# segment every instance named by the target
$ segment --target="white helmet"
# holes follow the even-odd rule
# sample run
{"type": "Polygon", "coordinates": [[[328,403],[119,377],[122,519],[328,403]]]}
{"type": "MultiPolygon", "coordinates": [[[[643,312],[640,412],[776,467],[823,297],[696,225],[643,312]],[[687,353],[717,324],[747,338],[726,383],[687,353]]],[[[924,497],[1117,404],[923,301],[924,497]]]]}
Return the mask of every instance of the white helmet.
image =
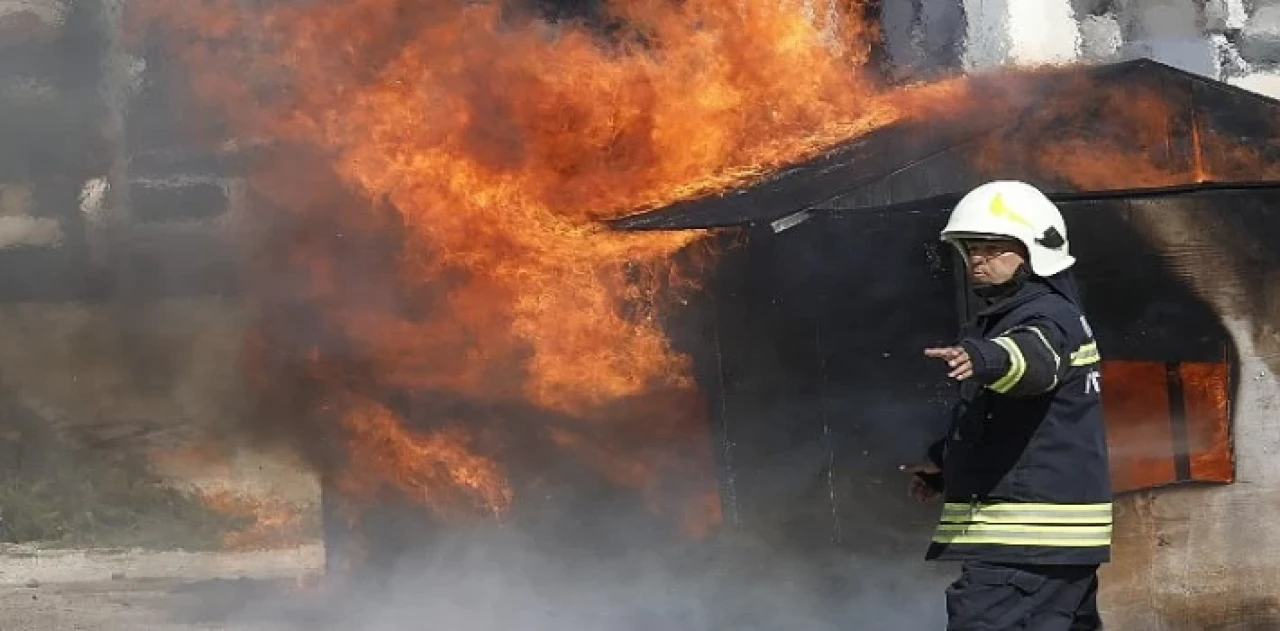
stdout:
{"type": "Polygon", "coordinates": [[[1019,181],[994,181],[979,186],[964,196],[952,212],[941,237],[965,253],[962,241],[969,239],[1013,238],[1023,243],[1029,254],[1031,271],[1037,276],[1048,277],[1070,268],[1076,260],[1070,255],[1065,222],[1058,208],[1037,188],[1019,181]]]}

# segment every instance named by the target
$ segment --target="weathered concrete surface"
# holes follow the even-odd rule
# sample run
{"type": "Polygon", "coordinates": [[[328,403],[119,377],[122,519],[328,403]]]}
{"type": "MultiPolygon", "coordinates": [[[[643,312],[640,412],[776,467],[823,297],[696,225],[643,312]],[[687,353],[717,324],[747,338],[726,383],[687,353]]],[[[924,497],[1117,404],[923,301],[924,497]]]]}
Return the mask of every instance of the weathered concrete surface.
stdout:
{"type": "Polygon", "coordinates": [[[1241,49],[1243,54],[1249,58],[1264,63],[1280,63],[1280,4],[1260,5],[1244,26],[1241,39],[1241,49]]]}
{"type": "Polygon", "coordinates": [[[932,68],[951,68],[959,62],[964,34],[964,14],[961,4],[953,0],[923,0],[919,2],[886,2],[881,4],[881,24],[888,61],[896,74],[908,75],[932,68]]]}
{"type": "Polygon", "coordinates": [[[1276,98],[1280,98],[1280,72],[1255,72],[1230,80],[1231,84],[1256,92],[1276,98]]]}
{"type": "Polygon", "coordinates": [[[152,551],[114,549],[100,550],[75,550],[43,548],[30,545],[0,545],[0,586],[24,586],[34,583],[43,585],[111,580],[113,576],[131,579],[204,579],[225,578],[281,579],[296,578],[319,571],[323,566],[323,545],[318,542],[292,548],[264,551],[224,552],[152,551]]]}
{"type": "Polygon", "coordinates": [[[79,630],[108,631],[202,631],[212,629],[231,631],[302,631],[304,625],[286,620],[224,620],[235,616],[240,609],[262,597],[261,592],[276,585],[251,580],[118,580],[32,587],[0,587],[0,617],[5,629],[16,631],[56,631],[79,630]]]}
{"type": "Polygon", "coordinates": [[[1273,422],[1280,407],[1280,384],[1252,345],[1240,322],[1233,322],[1232,331],[1246,356],[1241,363],[1241,380],[1234,426],[1238,482],[1222,488],[1176,489],[1138,494],[1117,502],[1116,558],[1104,571],[1104,605],[1109,615],[1108,622],[1120,628],[1163,630],[1246,629],[1280,628],[1280,557],[1271,552],[1280,547],[1280,462],[1280,426],[1273,422]]]}
{"type": "Polygon", "coordinates": [[[1020,2],[1012,0],[963,0],[966,30],[964,57],[964,68],[973,71],[982,71],[1010,65],[1025,65],[1029,66],[1070,62],[1078,58],[1080,46],[1080,32],[1070,0],[1044,0],[1037,2],[1020,2]]]}
{"type": "Polygon", "coordinates": [[[110,631],[183,631],[199,629],[225,629],[231,631],[255,631],[298,630],[315,626],[314,612],[322,611],[323,594],[318,579],[324,556],[319,543],[291,549],[244,553],[147,552],[132,550],[98,550],[94,551],[42,550],[29,546],[0,546],[0,626],[7,631],[62,631],[74,628],[110,631]]]}
{"type": "Polygon", "coordinates": [[[1123,629],[1180,630],[1280,628],[1280,556],[1274,553],[1280,546],[1280,425],[1275,420],[1280,409],[1280,338],[1273,324],[1280,318],[1280,285],[1275,284],[1275,269],[1250,258],[1268,235],[1247,234],[1230,222],[1216,222],[1211,214],[1184,206],[1146,212],[1139,206],[1133,214],[1135,223],[1202,297],[1219,313],[1235,344],[1239,371],[1233,414],[1233,436],[1238,482],[1224,487],[1166,489],[1126,496],[1116,503],[1115,561],[1104,569],[1103,603],[1112,625],[1123,629]]]}

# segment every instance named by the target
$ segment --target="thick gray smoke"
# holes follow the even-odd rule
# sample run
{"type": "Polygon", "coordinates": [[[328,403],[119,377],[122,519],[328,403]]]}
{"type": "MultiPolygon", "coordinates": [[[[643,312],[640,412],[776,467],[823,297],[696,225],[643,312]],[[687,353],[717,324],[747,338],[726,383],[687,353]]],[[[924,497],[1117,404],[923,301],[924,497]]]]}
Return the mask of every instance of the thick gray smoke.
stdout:
{"type": "MultiPolygon", "coordinates": [[[[237,359],[245,314],[236,300],[235,266],[225,259],[221,230],[234,226],[242,192],[234,171],[219,155],[192,158],[181,150],[194,121],[181,119],[182,103],[156,79],[171,61],[154,50],[127,55],[116,37],[102,34],[120,26],[122,2],[0,1],[0,251],[5,257],[5,301],[24,304],[0,313],[9,335],[0,345],[0,377],[16,399],[59,422],[93,421],[119,428],[130,422],[156,434],[187,426],[223,428],[230,416],[245,414],[237,359]],[[138,227],[121,246],[108,233],[109,212],[126,208],[138,227]]],[[[914,418],[899,426],[877,425],[830,449],[852,452],[874,444],[878,476],[857,474],[858,483],[885,489],[866,492],[866,508],[846,508],[842,545],[817,552],[780,552],[776,542],[727,543],[615,558],[553,553],[514,533],[461,533],[436,542],[430,553],[406,551],[379,581],[345,586],[332,599],[316,605],[303,595],[252,598],[202,610],[208,622],[383,631],[438,628],[453,631],[591,631],[756,629],[892,631],[942,627],[942,590],[952,570],[920,561],[932,509],[886,508],[883,497],[902,494],[891,465],[930,437],[914,418]],[[883,543],[910,541],[906,552],[883,543]],[[909,512],[910,529],[897,520],[909,512]]],[[[1251,85],[1280,84],[1265,74],[1280,63],[1280,7],[1273,2],[1230,0],[1191,3],[1168,0],[1087,0],[1034,3],[952,0],[885,0],[882,4],[886,54],[893,76],[919,77],[938,72],[982,69],[1017,61],[1084,59],[1099,62],[1146,55],[1198,73],[1251,85]],[[1045,12],[1015,13],[1033,4],[1045,12]]],[[[799,449],[775,484],[779,500],[799,493],[825,461],[799,449]]],[[[901,409],[887,396],[865,395],[850,406],[849,417],[889,418],[901,409]]],[[[591,2],[564,3],[561,12],[575,14],[591,2]]],[[[779,416],[814,417],[790,405],[779,416]]]]}
{"type": "Polygon", "coordinates": [[[380,631],[447,629],[451,631],[603,631],[761,629],[893,631],[942,627],[942,589],[947,579],[916,565],[894,560],[834,553],[820,563],[802,563],[758,550],[739,549],[722,559],[685,550],[677,560],[655,554],[606,561],[537,554],[528,541],[511,534],[468,534],[440,542],[430,555],[406,555],[396,569],[374,584],[355,585],[320,608],[300,608],[286,600],[255,601],[222,621],[245,626],[270,621],[286,624],[305,619],[323,619],[322,628],[380,631]]]}

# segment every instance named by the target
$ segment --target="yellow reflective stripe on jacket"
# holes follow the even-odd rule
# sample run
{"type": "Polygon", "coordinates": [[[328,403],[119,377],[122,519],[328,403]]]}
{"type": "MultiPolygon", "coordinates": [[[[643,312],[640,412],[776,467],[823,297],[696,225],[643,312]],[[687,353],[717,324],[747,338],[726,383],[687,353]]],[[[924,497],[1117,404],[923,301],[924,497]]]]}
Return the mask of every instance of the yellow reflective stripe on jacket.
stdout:
{"type": "Polygon", "coordinates": [[[933,542],[945,544],[988,544],[1018,546],[1079,547],[1098,547],[1110,545],[1112,526],[1017,526],[1001,524],[941,524],[935,532],[933,542]]]}
{"type": "Polygon", "coordinates": [[[1070,360],[1072,366],[1081,366],[1090,365],[1101,361],[1101,357],[1097,347],[1096,342],[1090,342],[1081,346],[1071,354],[1070,360]]]}
{"type": "Polygon", "coordinates": [[[1038,328],[1033,326],[1022,327],[1035,333],[1053,358],[1054,362],[1054,373],[1052,385],[1048,388],[1051,389],[1057,386],[1059,380],[1058,375],[1061,365],[1061,358],[1047,339],[1043,332],[1038,328]]]}
{"type": "Polygon", "coordinates": [[[1031,331],[1036,334],[1054,359],[1055,371],[1060,367],[1061,359],[1042,331],[1038,328],[1033,326],[1024,328],[1031,331]]]}
{"type": "Polygon", "coordinates": [[[1022,546],[1085,547],[1110,545],[1112,522],[1112,507],[1111,503],[1089,504],[1053,504],[1010,502],[996,503],[944,503],[942,517],[933,538],[933,542],[945,544],[988,544],[1022,546]]]}
{"type": "Polygon", "coordinates": [[[1012,502],[971,504],[967,503],[944,503],[941,521],[945,523],[994,523],[1017,524],[1090,524],[1099,525],[1112,523],[1112,503],[1090,504],[1052,504],[1012,502]]]}
{"type": "Polygon", "coordinates": [[[1009,356],[1010,362],[1010,367],[1007,373],[989,387],[993,390],[1000,393],[1006,393],[1020,381],[1026,370],[1026,360],[1017,344],[1012,339],[1005,337],[997,337],[993,341],[1005,349],[1009,356]]]}

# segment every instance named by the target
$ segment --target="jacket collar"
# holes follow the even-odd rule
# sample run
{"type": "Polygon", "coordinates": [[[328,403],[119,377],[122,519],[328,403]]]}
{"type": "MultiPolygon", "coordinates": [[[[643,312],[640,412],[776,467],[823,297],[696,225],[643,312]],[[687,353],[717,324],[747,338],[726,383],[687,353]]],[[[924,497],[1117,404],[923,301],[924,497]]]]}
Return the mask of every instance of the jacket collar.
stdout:
{"type": "Polygon", "coordinates": [[[1037,277],[1030,277],[1023,282],[1021,287],[1010,296],[999,300],[978,312],[978,317],[988,317],[1009,312],[1015,308],[1042,296],[1053,292],[1052,288],[1037,277]]]}

